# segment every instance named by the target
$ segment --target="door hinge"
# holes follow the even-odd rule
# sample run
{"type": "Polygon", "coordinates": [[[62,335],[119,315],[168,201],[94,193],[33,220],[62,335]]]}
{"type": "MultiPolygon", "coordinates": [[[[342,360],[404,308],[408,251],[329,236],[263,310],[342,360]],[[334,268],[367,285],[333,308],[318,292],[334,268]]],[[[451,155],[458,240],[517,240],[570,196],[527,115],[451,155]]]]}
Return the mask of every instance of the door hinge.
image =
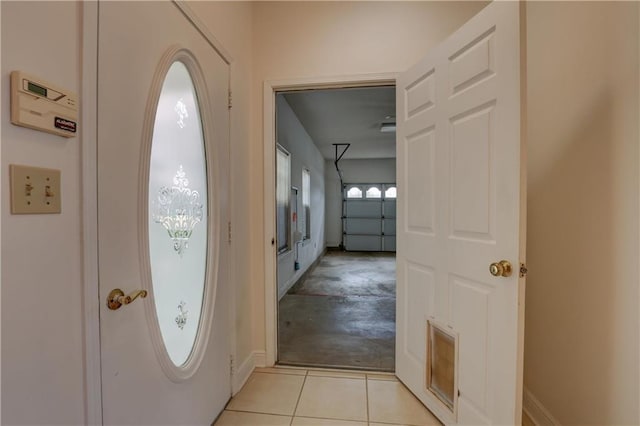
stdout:
{"type": "Polygon", "coordinates": [[[231,109],[232,107],[232,92],[233,91],[229,90],[228,95],[228,109],[231,109]]]}
{"type": "Polygon", "coordinates": [[[231,222],[228,222],[228,243],[231,243],[232,241],[232,226],[231,222]]]}
{"type": "Polygon", "coordinates": [[[522,278],[526,276],[528,272],[528,270],[525,264],[524,263],[520,263],[519,275],[521,279],[522,278]]]}
{"type": "Polygon", "coordinates": [[[235,370],[235,359],[233,355],[230,355],[230,373],[232,376],[235,375],[236,371],[235,370]]]}

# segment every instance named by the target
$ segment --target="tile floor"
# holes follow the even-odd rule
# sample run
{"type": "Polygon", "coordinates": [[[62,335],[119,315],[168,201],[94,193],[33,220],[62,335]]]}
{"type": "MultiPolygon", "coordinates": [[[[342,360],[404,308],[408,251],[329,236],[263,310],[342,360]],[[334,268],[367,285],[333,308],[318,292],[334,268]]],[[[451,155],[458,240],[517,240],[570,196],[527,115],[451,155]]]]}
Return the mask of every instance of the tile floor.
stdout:
{"type": "Polygon", "coordinates": [[[324,370],[312,370],[288,368],[257,368],[242,389],[229,403],[215,425],[220,426],[388,426],[401,426],[441,425],[439,421],[391,374],[324,370]]]}

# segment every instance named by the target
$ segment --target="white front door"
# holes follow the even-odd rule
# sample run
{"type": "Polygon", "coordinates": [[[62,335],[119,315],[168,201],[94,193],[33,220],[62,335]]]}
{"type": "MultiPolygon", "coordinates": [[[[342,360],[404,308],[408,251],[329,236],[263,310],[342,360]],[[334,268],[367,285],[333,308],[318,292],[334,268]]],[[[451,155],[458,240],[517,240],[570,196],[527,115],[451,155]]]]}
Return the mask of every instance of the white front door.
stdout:
{"type": "Polygon", "coordinates": [[[230,397],[230,287],[227,281],[228,247],[227,234],[229,122],[228,97],[229,66],[173,2],[100,2],[99,7],[98,93],[98,203],[100,312],[103,414],[104,424],[158,425],[165,424],[211,424],[230,397]],[[121,289],[124,296],[107,307],[107,298],[113,289],[121,289]],[[149,294],[136,297],[138,290],[144,290],[149,294]]]}
{"type": "MultiPolygon", "coordinates": [[[[520,262],[524,262],[524,202],[521,131],[520,5],[516,2],[495,2],[487,7],[432,51],[418,64],[400,76],[397,83],[398,203],[398,264],[396,373],[418,398],[446,424],[520,424],[521,416],[524,294],[524,278],[519,277],[520,262]],[[503,260],[510,262],[513,270],[509,277],[491,275],[489,265],[503,260]]],[[[500,265],[495,265],[492,273],[500,274],[500,265]]]]}

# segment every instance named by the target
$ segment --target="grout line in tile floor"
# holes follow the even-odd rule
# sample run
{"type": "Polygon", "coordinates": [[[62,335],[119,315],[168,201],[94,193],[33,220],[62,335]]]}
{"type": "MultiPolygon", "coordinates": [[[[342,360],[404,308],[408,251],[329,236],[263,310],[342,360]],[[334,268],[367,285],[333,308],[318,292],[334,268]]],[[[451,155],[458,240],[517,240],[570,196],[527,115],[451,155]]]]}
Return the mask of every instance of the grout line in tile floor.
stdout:
{"type": "Polygon", "coordinates": [[[309,372],[309,370],[306,370],[305,373],[302,385],[298,396],[294,410],[292,414],[291,420],[289,424],[292,425],[295,417],[302,394],[309,372]]]}
{"type": "Polygon", "coordinates": [[[365,385],[366,405],[366,413],[367,425],[368,425],[370,421],[369,408],[369,404],[368,385],[368,375],[365,374],[365,381],[364,379],[365,385]]]}
{"type": "Polygon", "coordinates": [[[303,375],[301,374],[297,374],[285,372],[280,372],[262,371],[257,371],[254,373],[259,374],[263,374],[282,375],[296,376],[300,377],[305,376],[308,374],[303,375]]]}
{"type": "Polygon", "coordinates": [[[283,414],[277,414],[272,412],[260,411],[256,410],[240,409],[234,408],[230,409],[225,407],[224,411],[228,411],[242,413],[248,413],[265,415],[282,416],[288,417],[291,415],[283,414]]]}

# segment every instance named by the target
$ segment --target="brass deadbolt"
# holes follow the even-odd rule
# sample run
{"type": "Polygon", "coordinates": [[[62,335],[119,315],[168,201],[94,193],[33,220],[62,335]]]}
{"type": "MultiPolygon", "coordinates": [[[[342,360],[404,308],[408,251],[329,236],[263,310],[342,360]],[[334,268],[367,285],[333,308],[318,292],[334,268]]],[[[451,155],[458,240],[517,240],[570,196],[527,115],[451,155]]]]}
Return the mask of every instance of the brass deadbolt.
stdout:
{"type": "Polygon", "coordinates": [[[510,262],[505,260],[500,260],[502,261],[496,262],[491,264],[489,268],[491,275],[498,277],[507,277],[511,276],[512,272],[512,266],[510,262]]]}

